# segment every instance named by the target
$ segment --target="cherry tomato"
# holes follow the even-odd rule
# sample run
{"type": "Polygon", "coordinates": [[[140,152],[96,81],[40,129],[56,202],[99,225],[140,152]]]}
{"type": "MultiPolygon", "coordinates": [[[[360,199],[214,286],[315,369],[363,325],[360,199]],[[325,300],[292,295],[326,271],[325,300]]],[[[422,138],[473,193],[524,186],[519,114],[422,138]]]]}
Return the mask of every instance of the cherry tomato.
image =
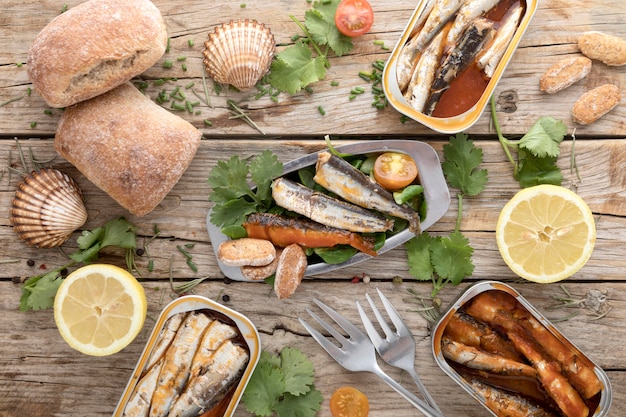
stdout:
{"type": "Polygon", "coordinates": [[[373,171],[375,180],[384,188],[390,191],[395,191],[403,188],[411,184],[417,177],[418,173],[418,169],[413,159],[409,156],[405,154],[393,152],[387,152],[378,156],[375,162],[373,171]]]}
{"type": "Polygon", "coordinates": [[[336,390],[331,397],[330,402],[330,410],[333,417],[367,417],[369,412],[369,404],[367,396],[363,393],[355,388],[348,386],[343,386],[336,390]]]}
{"type": "Polygon", "coordinates": [[[335,23],[339,31],[343,34],[350,37],[356,37],[367,33],[371,28],[373,21],[373,10],[367,0],[342,0],[338,6],[335,15],[335,23]]]}

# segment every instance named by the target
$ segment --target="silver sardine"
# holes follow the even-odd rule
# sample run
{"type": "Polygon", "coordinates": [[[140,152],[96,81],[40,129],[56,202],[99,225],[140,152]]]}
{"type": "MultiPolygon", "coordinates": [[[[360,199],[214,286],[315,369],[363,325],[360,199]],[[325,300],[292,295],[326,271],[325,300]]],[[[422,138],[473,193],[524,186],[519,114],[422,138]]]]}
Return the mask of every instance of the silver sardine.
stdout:
{"type": "Polygon", "coordinates": [[[277,205],[291,211],[295,212],[324,225],[354,232],[370,233],[387,231],[393,227],[393,221],[373,213],[361,207],[328,196],[285,178],[279,178],[272,183],[272,196],[277,205]]]}
{"type": "Polygon", "coordinates": [[[151,369],[153,365],[159,361],[169,347],[176,334],[178,329],[186,316],[186,313],[180,313],[172,316],[168,319],[158,337],[156,345],[153,349],[146,364],[145,370],[151,369]]]}
{"type": "Polygon", "coordinates": [[[434,81],[437,70],[443,54],[444,41],[444,31],[442,30],[431,42],[419,59],[416,65],[409,84],[405,93],[405,97],[411,106],[416,110],[422,112],[430,93],[430,89],[434,81]]]}
{"type": "Polygon", "coordinates": [[[395,201],[392,194],[342,158],[333,155],[329,152],[321,152],[318,156],[314,181],[321,186],[348,201],[359,206],[378,211],[385,214],[407,220],[411,231],[416,234],[420,233],[420,223],[419,214],[407,205],[398,205],[395,201]]]}
{"type": "Polygon", "coordinates": [[[501,22],[494,39],[484,52],[478,57],[477,62],[479,68],[483,70],[485,74],[488,78],[492,78],[496,68],[501,60],[517,29],[524,8],[519,4],[516,8],[508,12],[501,22]]]}
{"type": "Polygon", "coordinates": [[[493,27],[493,21],[483,18],[477,18],[467,26],[455,48],[446,56],[442,65],[438,71],[436,78],[432,86],[429,98],[425,106],[424,113],[428,115],[432,114],[442,95],[449,88],[451,83],[457,78],[460,73],[472,63],[487,41],[491,39],[495,31],[493,27]]]}
{"type": "Polygon", "coordinates": [[[472,0],[470,1],[466,1],[458,11],[451,27],[446,37],[446,50],[453,49],[457,43],[465,27],[473,20],[481,16],[498,4],[499,0],[472,0]]]}
{"type": "Polygon", "coordinates": [[[153,394],[156,388],[159,374],[162,368],[163,360],[162,360],[151,366],[149,370],[138,382],[126,405],[123,413],[123,417],[147,417],[150,409],[153,394]]]}

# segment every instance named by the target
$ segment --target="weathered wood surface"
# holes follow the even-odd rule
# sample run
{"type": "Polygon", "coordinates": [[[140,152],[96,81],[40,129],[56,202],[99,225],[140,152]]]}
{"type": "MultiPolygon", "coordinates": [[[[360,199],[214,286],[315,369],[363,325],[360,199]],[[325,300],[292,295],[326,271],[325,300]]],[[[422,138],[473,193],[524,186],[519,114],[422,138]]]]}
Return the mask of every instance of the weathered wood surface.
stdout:
{"type": "MultiPolygon", "coordinates": [[[[414,121],[400,122],[400,115],[390,107],[380,112],[371,106],[372,98],[367,85],[357,74],[362,70],[369,70],[376,59],[386,60],[390,52],[372,42],[380,40],[393,49],[417,3],[413,0],[385,1],[372,2],[376,20],[370,33],[354,41],[355,47],[349,55],[333,57],[325,80],[312,85],[313,94],[302,92],[292,96],[281,94],[276,104],[266,97],[259,100],[247,99],[252,93],[225,92],[218,96],[211,90],[211,107],[203,107],[201,115],[180,114],[209,135],[259,135],[257,131],[238,120],[231,120],[226,101],[232,99],[248,110],[251,117],[265,134],[270,136],[342,134],[431,134],[428,129],[414,121]],[[347,100],[351,89],[356,86],[366,87],[366,92],[353,101],[347,100]],[[211,120],[214,126],[208,129],[203,123],[204,118],[211,120]],[[323,117],[316,109],[322,105],[327,114],[323,117]],[[340,83],[335,88],[329,84],[332,80],[340,83]]],[[[542,94],[538,87],[539,78],[551,65],[565,56],[578,54],[576,43],[578,37],[583,31],[598,30],[625,37],[626,4],[621,0],[570,1],[542,0],[531,24],[495,92],[497,99],[514,101],[516,112],[499,114],[505,133],[523,134],[538,117],[548,115],[566,121],[570,131],[575,127],[570,116],[571,106],[582,93],[603,83],[613,83],[621,87],[626,86],[626,74],[622,68],[611,68],[596,61],[589,77],[568,89],[555,95],[542,94]]],[[[169,90],[195,81],[195,88],[202,96],[201,53],[203,41],[214,26],[237,18],[254,18],[270,26],[279,44],[287,44],[299,30],[289,15],[301,20],[311,4],[305,1],[246,2],[244,8],[239,1],[222,2],[155,0],[164,15],[171,40],[171,51],[142,77],[151,83],[148,93],[154,98],[163,87],[169,90]],[[160,87],[152,86],[151,81],[162,77],[179,77],[179,81],[160,87]],[[175,59],[185,55],[188,71],[184,72],[175,59]],[[163,70],[161,62],[166,59],[175,61],[173,69],[163,70]],[[192,49],[187,44],[191,38],[196,43],[192,49]]],[[[54,1],[45,2],[5,0],[0,7],[0,103],[24,95],[30,85],[25,65],[18,68],[17,64],[26,62],[29,47],[39,30],[58,14],[66,2],[54,1]]],[[[53,135],[60,111],[54,110],[52,116],[45,115],[46,104],[38,95],[34,94],[0,108],[0,135],[53,135]]],[[[625,132],[626,107],[622,104],[594,126],[577,126],[577,135],[620,136],[625,132]]],[[[488,108],[476,125],[468,131],[475,133],[492,133],[488,108]]],[[[80,1],[74,0],[67,3],[70,8],[80,1]]]]}
{"type": "MultiPolygon", "coordinates": [[[[156,271],[147,273],[147,257],[138,257],[138,267],[148,294],[150,317],[154,318],[174,295],[169,284],[170,270],[175,285],[200,277],[208,277],[195,292],[219,300],[224,293],[230,297],[225,304],[247,315],[259,327],[263,347],[273,351],[289,345],[302,349],[315,363],[316,385],[325,397],[319,416],[329,417],[328,400],[333,390],[346,383],[363,389],[370,398],[373,416],[421,415],[374,376],[345,372],[314,343],[297,321],[314,296],[324,300],[353,320],[358,321],[353,302],[378,287],[385,292],[410,324],[418,345],[416,356],[419,374],[448,417],[482,417],[488,414],[438,369],[432,357],[427,322],[415,311],[419,306],[406,289],[410,288],[427,297],[431,289],[429,283],[416,283],[410,278],[403,247],[346,269],[307,279],[292,298],[279,302],[265,284],[227,283],[218,269],[205,225],[209,189],[205,179],[216,162],[236,154],[247,156],[269,148],[284,162],[324,147],[323,135],[341,136],[352,140],[397,137],[427,140],[440,154],[447,139],[412,121],[400,124],[400,115],[390,108],[379,112],[370,106],[369,87],[357,76],[377,59],[386,59],[389,53],[372,42],[380,39],[393,48],[415,6],[414,0],[372,2],[377,17],[371,33],[355,41],[355,48],[348,56],[332,58],[326,80],[313,84],[313,94],[281,95],[277,104],[266,98],[240,102],[266,136],[238,120],[230,120],[226,100],[244,100],[249,94],[230,91],[217,95],[211,90],[211,107],[203,107],[200,116],[178,113],[203,131],[206,139],[183,178],[155,211],[142,218],[131,216],[54,152],[52,141],[60,111],[44,114],[47,106],[36,93],[0,107],[0,165],[23,169],[17,146],[76,178],[85,194],[89,218],[85,230],[123,214],[139,227],[140,245],[151,238],[156,224],[162,234],[149,245],[156,271]],[[193,274],[175,246],[193,242],[192,254],[199,271],[193,274]],[[367,92],[352,102],[347,99],[352,87],[363,86],[367,92]],[[371,284],[350,284],[351,278],[366,273],[372,278],[371,284]],[[211,129],[203,125],[203,118],[213,121],[211,129]],[[323,117],[316,108],[321,104],[327,112],[323,117]],[[403,284],[393,284],[394,277],[403,277],[403,284]]],[[[509,282],[551,319],[576,311],[581,314],[556,326],[608,373],[614,388],[611,415],[626,416],[626,353],[623,349],[626,289],[623,249],[626,238],[626,135],[624,103],[598,122],[588,127],[575,126],[568,115],[572,104],[584,91],[607,82],[626,86],[625,70],[595,63],[589,78],[554,96],[539,93],[538,78],[556,59],[577,53],[576,38],[586,30],[599,30],[625,37],[626,6],[622,0],[542,0],[534,19],[495,93],[498,99],[514,91],[517,111],[498,115],[506,135],[523,134],[539,116],[550,115],[564,121],[580,140],[563,142],[560,163],[565,176],[564,186],[574,187],[590,206],[598,223],[596,248],[585,268],[564,283],[575,299],[582,301],[591,290],[605,292],[610,313],[600,320],[584,305],[578,309],[548,309],[563,292],[557,284],[543,286],[516,281],[497,251],[494,233],[498,212],[517,189],[511,175],[511,168],[493,134],[488,109],[470,132],[484,152],[484,167],[490,172],[487,188],[479,197],[464,199],[464,216],[461,228],[475,249],[473,277],[458,288],[445,288],[441,294],[444,307],[473,280],[494,279],[509,282]],[[580,179],[569,169],[573,151],[580,179]]],[[[19,313],[20,280],[66,263],[66,255],[75,249],[75,236],[59,250],[37,250],[26,247],[11,230],[8,214],[19,175],[5,173],[0,181],[0,331],[3,335],[0,351],[0,417],[110,416],[152,328],[149,318],[140,336],[126,349],[111,357],[91,358],[71,350],[59,336],[50,310],[19,313]]],[[[201,43],[213,26],[232,19],[252,17],[269,24],[279,43],[287,43],[298,30],[289,15],[302,20],[310,3],[287,1],[245,2],[221,2],[155,0],[167,23],[173,49],[163,60],[186,55],[187,73],[177,64],[169,71],[157,64],[143,76],[149,83],[148,93],[155,96],[158,91],[194,82],[197,93],[201,93],[201,43]],[[180,80],[162,87],[152,86],[152,80],[175,76],[180,80]],[[194,39],[195,47],[188,48],[187,40],[194,39]]],[[[3,0],[0,5],[0,103],[23,95],[30,86],[25,65],[28,48],[39,30],[59,13],[65,2],[3,0]]],[[[432,233],[445,235],[454,229],[457,202],[454,198],[446,215],[430,229],[432,233]]],[[[100,260],[124,266],[123,254],[108,250],[100,260]]],[[[240,405],[236,417],[251,415],[240,405]]],[[[397,370],[386,368],[396,378],[402,377],[397,370]]],[[[68,8],[80,3],[70,0],[68,8]]]]}

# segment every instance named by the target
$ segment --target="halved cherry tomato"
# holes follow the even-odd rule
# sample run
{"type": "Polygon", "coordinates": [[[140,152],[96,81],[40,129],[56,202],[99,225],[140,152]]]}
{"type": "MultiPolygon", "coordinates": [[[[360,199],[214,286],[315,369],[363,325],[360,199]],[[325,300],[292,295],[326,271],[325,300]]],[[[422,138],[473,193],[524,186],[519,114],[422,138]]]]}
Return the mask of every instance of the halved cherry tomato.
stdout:
{"type": "Polygon", "coordinates": [[[335,23],[339,31],[343,34],[350,37],[356,37],[367,33],[370,29],[373,23],[373,11],[371,6],[367,0],[342,0],[338,6],[335,15],[335,23]]]}
{"type": "Polygon", "coordinates": [[[418,169],[413,159],[409,156],[405,154],[393,152],[387,152],[378,156],[375,162],[373,171],[375,180],[384,188],[390,191],[395,191],[404,188],[413,182],[416,178],[418,174],[418,169]]]}
{"type": "Polygon", "coordinates": [[[330,402],[330,410],[333,417],[367,417],[369,412],[369,404],[367,396],[363,393],[355,388],[348,386],[342,386],[335,391],[331,397],[330,402]]]}

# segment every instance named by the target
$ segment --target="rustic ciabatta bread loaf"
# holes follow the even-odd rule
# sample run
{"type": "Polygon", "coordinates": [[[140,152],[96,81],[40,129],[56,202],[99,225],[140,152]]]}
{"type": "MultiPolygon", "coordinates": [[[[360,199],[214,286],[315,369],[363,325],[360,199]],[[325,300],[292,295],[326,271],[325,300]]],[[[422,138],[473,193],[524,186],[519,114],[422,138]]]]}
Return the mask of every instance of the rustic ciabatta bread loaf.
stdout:
{"type": "Polygon", "coordinates": [[[147,214],[157,206],[179,180],[195,155],[201,139],[201,132],[186,121],[156,104],[128,82],[102,95],[66,108],[60,119],[54,142],[56,151],[79,169],[84,176],[108,194],[131,213],[140,216],[147,214]]]}
{"type": "Polygon", "coordinates": [[[164,53],[167,45],[167,34],[165,24],[159,10],[148,0],[90,0],[71,8],[53,19],[37,36],[29,51],[27,68],[29,77],[35,89],[51,107],[66,107],[106,92],[140,74],[156,63],[164,53]]]}

